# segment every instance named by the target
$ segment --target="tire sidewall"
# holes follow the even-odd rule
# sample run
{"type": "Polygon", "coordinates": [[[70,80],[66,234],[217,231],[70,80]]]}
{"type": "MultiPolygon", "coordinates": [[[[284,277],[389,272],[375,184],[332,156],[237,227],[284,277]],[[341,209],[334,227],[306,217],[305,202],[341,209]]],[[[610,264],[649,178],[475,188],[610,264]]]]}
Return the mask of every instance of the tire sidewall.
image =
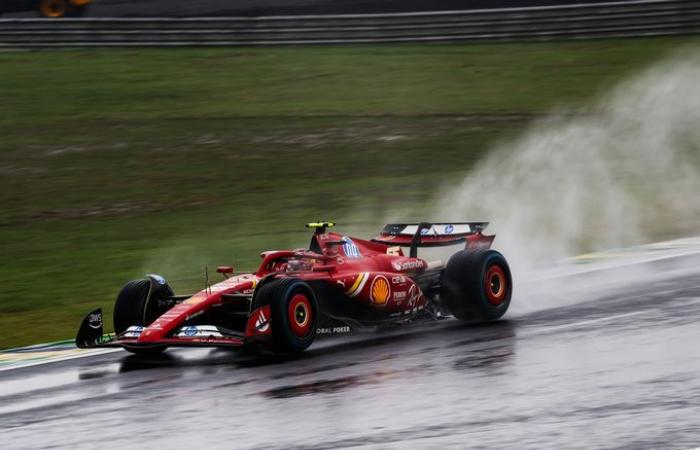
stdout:
{"type": "Polygon", "coordinates": [[[119,334],[127,329],[125,328],[132,325],[143,326],[148,326],[162,314],[165,310],[159,310],[156,301],[163,298],[174,294],[168,283],[160,284],[150,277],[145,279],[133,280],[125,284],[120,291],[115,302],[114,311],[114,331],[119,334]]]}
{"type": "Polygon", "coordinates": [[[263,296],[257,297],[256,308],[266,304],[270,306],[272,333],[273,349],[279,352],[287,352],[298,353],[303,351],[310,346],[316,335],[319,316],[318,302],[313,290],[305,281],[292,278],[280,278],[272,281],[264,286],[266,291],[263,296]],[[300,337],[293,332],[289,316],[289,308],[293,297],[299,293],[304,294],[309,303],[311,316],[309,330],[306,336],[300,337]]]}
{"type": "Polygon", "coordinates": [[[480,308],[485,319],[492,320],[499,318],[505,313],[509,306],[512,294],[512,279],[509,267],[504,257],[498,252],[494,250],[489,250],[484,254],[482,263],[480,265],[479,287],[478,292],[480,293],[479,298],[480,308]],[[489,269],[493,265],[498,265],[503,271],[507,282],[505,297],[502,302],[497,305],[492,304],[489,300],[485,287],[487,283],[486,277],[489,269]]]}
{"type": "Polygon", "coordinates": [[[499,251],[489,250],[462,250],[454,254],[449,260],[442,278],[443,292],[447,306],[456,317],[462,320],[470,320],[485,321],[498,319],[505,313],[509,306],[512,295],[512,277],[507,261],[499,251]],[[502,270],[506,280],[506,291],[504,300],[496,306],[489,301],[486,291],[486,276],[489,268],[494,265],[498,265],[502,270]]]}
{"type": "Polygon", "coordinates": [[[114,307],[113,320],[114,330],[116,334],[120,334],[125,331],[130,326],[147,326],[144,322],[144,312],[149,294],[151,290],[151,281],[147,279],[129,281],[123,286],[118,295],[114,307]]]}

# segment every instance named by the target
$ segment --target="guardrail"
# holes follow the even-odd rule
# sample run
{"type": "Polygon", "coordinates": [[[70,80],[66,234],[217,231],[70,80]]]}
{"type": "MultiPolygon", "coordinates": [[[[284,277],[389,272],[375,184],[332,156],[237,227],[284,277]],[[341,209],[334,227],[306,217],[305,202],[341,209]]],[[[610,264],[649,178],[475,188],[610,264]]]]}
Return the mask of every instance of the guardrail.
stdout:
{"type": "Polygon", "coordinates": [[[607,3],[479,10],[384,14],[205,18],[170,19],[166,18],[95,18],[54,20],[46,19],[0,19],[0,47],[98,47],[121,46],[237,46],[425,42],[581,39],[689,34],[700,32],[700,0],[640,0],[632,2],[611,2],[607,3]]]}

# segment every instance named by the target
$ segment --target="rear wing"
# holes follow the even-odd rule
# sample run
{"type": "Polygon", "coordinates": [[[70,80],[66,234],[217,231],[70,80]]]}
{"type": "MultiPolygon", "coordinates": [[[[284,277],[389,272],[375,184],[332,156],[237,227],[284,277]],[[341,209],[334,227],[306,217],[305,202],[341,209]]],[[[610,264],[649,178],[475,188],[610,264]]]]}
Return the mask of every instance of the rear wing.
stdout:
{"type": "Polygon", "coordinates": [[[465,222],[433,223],[424,222],[409,224],[386,224],[380,234],[371,241],[397,246],[410,246],[410,257],[417,257],[417,247],[435,247],[455,245],[460,243],[469,241],[470,237],[474,237],[475,244],[490,246],[495,236],[482,236],[482,231],[488,226],[489,222],[465,222]]]}

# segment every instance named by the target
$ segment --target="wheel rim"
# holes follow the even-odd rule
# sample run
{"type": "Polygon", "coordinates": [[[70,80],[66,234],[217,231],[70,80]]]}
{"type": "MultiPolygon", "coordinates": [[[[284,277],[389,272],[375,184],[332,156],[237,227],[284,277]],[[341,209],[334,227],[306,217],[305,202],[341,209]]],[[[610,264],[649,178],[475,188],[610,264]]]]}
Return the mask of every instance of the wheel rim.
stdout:
{"type": "Polygon", "coordinates": [[[501,304],[505,301],[508,289],[508,281],[503,268],[498,265],[491,265],[487,271],[484,281],[485,286],[484,286],[488,301],[493,305],[497,306],[501,304]]]}
{"type": "Polygon", "coordinates": [[[293,296],[289,304],[288,314],[292,332],[299,337],[307,337],[311,331],[312,317],[311,303],[305,294],[298,293],[293,296]]]}
{"type": "Polygon", "coordinates": [[[40,11],[44,17],[52,18],[56,18],[61,17],[65,15],[67,11],[67,3],[63,0],[42,0],[40,7],[40,11]]]}

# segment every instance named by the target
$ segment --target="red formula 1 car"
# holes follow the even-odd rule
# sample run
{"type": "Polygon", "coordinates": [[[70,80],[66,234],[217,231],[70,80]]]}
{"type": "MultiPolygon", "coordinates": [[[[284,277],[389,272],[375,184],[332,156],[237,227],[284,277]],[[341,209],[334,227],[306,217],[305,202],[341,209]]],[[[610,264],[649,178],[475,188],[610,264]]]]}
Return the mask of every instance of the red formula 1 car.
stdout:
{"type": "Polygon", "coordinates": [[[489,249],[494,237],[481,234],[487,223],[450,223],[388,224],[373,240],[365,240],[327,231],[334,223],[320,222],[306,225],[315,230],[308,249],[263,252],[261,264],[256,272],[232,276],[232,267],[220,267],[216,270],[228,278],[192,295],[176,295],[162,276],[154,275],[127,283],[119,293],[114,308],[114,335],[104,335],[101,308],[91,312],[83,321],[76,337],[78,347],[122,347],[133,353],[158,353],[171,346],[251,347],[260,345],[277,352],[302,352],[318,337],[404,323],[440,319],[451,315],[466,321],[490,321],[500,318],[508,309],[512,292],[512,280],[507,262],[499,252],[489,249]],[[418,257],[419,247],[464,245],[450,257],[446,265],[439,261],[428,262],[418,257]]]}

